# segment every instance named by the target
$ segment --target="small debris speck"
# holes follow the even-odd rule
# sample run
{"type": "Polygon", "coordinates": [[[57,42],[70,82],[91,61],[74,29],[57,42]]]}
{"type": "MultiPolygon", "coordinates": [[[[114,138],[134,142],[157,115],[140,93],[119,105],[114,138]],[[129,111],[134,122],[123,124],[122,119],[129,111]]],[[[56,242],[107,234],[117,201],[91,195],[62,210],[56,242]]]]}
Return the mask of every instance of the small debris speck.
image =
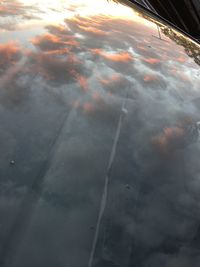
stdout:
{"type": "Polygon", "coordinates": [[[10,163],[10,165],[15,165],[15,161],[13,160],[11,160],[10,163]]]}
{"type": "Polygon", "coordinates": [[[125,189],[130,189],[131,188],[129,184],[128,183],[125,187],[127,188],[125,189]]]}
{"type": "Polygon", "coordinates": [[[128,114],[128,110],[124,108],[122,108],[122,112],[125,114],[128,114]]]}

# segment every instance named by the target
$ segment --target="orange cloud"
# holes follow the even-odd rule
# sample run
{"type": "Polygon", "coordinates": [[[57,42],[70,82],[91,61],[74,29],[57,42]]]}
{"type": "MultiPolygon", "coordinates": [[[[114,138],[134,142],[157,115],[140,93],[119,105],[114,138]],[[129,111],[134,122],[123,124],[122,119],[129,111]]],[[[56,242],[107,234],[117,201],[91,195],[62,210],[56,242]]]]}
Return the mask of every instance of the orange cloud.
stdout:
{"type": "Polygon", "coordinates": [[[143,61],[147,63],[152,65],[156,65],[160,63],[160,59],[156,58],[144,58],[143,61]]]}
{"type": "Polygon", "coordinates": [[[122,80],[122,76],[118,74],[113,74],[110,78],[110,80],[114,82],[118,82],[118,81],[122,80]]]}
{"type": "Polygon", "coordinates": [[[86,80],[86,76],[85,78],[84,76],[79,74],[79,75],[76,76],[78,82],[80,86],[80,87],[84,89],[84,91],[88,91],[89,88],[87,78],[86,80]]]}
{"type": "Polygon", "coordinates": [[[143,78],[144,81],[147,82],[152,82],[157,80],[156,76],[154,75],[145,75],[143,78]]]}
{"type": "Polygon", "coordinates": [[[97,28],[96,28],[89,26],[80,26],[78,27],[86,32],[101,36],[107,36],[108,34],[108,33],[104,31],[97,28]]]}
{"type": "Polygon", "coordinates": [[[91,52],[97,55],[99,55],[106,59],[111,61],[118,62],[127,63],[133,60],[133,56],[129,53],[128,52],[114,53],[109,53],[105,52],[100,49],[91,49],[91,52]]]}
{"type": "Polygon", "coordinates": [[[39,45],[40,43],[44,41],[48,41],[53,43],[57,43],[60,42],[60,38],[54,35],[50,34],[47,33],[47,34],[40,36],[38,36],[32,39],[32,43],[35,45],[39,45]]]}
{"type": "Polygon", "coordinates": [[[82,76],[80,72],[83,68],[83,65],[81,61],[72,53],[67,54],[67,57],[61,57],[56,54],[52,54],[52,51],[34,53],[34,52],[30,51],[27,55],[29,54],[29,57],[32,63],[29,68],[33,71],[31,72],[36,72],[43,76],[46,80],[51,81],[63,83],[77,81],[86,91],[87,83],[88,82],[85,82],[84,76],[82,76]]]}
{"type": "Polygon", "coordinates": [[[146,53],[147,49],[146,47],[141,45],[137,45],[137,48],[142,51],[145,51],[146,53]]]}
{"type": "Polygon", "coordinates": [[[77,47],[79,44],[77,41],[72,38],[69,38],[68,36],[68,40],[64,41],[63,39],[63,44],[70,46],[77,47]]]}
{"type": "Polygon", "coordinates": [[[111,75],[109,78],[105,79],[99,79],[100,83],[104,86],[106,86],[113,82],[117,82],[121,81],[122,78],[121,75],[115,74],[111,75]]]}
{"type": "Polygon", "coordinates": [[[123,63],[129,62],[133,59],[131,55],[127,52],[122,52],[124,53],[116,54],[105,54],[107,53],[102,54],[106,59],[116,62],[125,62],[123,63]]]}
{"type": "Polygon", "coordinates": [[[179,79],[183,80],[184,81],[191,81],[191,80],[188,74],[181,71],[175,68],[174,68],[169,71],[173,76],[174,76],[179,79]]]}
{"type": "Polygon", "coordinates": [[[181,57],[176,58],[177,61],[181,63],[183,63],[187,62],[187,58],[185,57],[179,56],[181,57]]]}
{"type": "Polygon", "coordinates": [[[80,86],[85,92],[89,90],[89,85],[86,77],[80,74],[74,70],[73,70],[70,72],[74,79],[78,82],[80,86]]]}
{"type": "Polygon", "coordinates": [[[19,60],[19,59],[21,55],[21,50],[19,44],[16,42],[11,41],[11,42],[4,44],[0,44],[0,66],[3,66],[14,63],[19,60]]]}
{"type": "Polygon", "coordinates": [[[182,144],[185,134],[184,129],[180,127],[168,127],[164,129],[162,134],[161,134],[155,138],[153,140],[154,143],[159,150],[164,153],[167,153],[172,150],[177,148],[182,144]]]}
{"type": "Polygon", "coordinates": [[[57,34],[62,35],[68,33],[69,35],[70,31],[66,26],[60,25],[50,25],[46,27],[49,31],[50,32],[54,34],[59,35],[57,34]]]}
{"type": "Polygon", "coordinates": [[[60,55],[69,54],[70,52],[71,51],[67,48],[63,48],[61,49],[57,49],[43,52],[44,55],[53,55],[51,56],[56,55],[60,55]]]}
{"type": "Polygon", "coordinates": [[[5,2],[1,3],[0,10],[0,14],[4,16],[11,15],[16,15],[21,12],[18,11],[21,11],[22,7],[22,5],[17,1],[12,1],[14,2],[3,3],[5,2]]]}
{"type": "Polygon", "coordinates": [[[41,36],[37,36],[31,40],[33,45],[40,47],[43,50],[56,50],[61,49],[62,46],[77,46],[78,44],[78,43],[74,38],[73,36],[67,36],[67,35],[63,37],[62,36],[58,36],[51,34],[48,33],[41,36]]]}
{"type": "Polygon", "coordinates": [[[81,28],[85,29],[91,27],[91,24],[93,29],[95,25],[95,29],[96,29],[102,25],[105,21],[107,21],[108,18],[100,16],[82,17],[74,16],[76,17],[71,18],[70,21],[76,23],[76,25],[80,28],[81,28]]]}
{"type": "Polygon", "coordinates": [[[92,103],[88,102],[87,102],[83,104],[83,111],[89,113],[94,111],[94,105],[92,103]]]}
{"type": "Polygon", "coordinates": [[[99,79],[100,83],[104,86],[106,86],[110,84],[110,80],[108,79],[99,79]]]}

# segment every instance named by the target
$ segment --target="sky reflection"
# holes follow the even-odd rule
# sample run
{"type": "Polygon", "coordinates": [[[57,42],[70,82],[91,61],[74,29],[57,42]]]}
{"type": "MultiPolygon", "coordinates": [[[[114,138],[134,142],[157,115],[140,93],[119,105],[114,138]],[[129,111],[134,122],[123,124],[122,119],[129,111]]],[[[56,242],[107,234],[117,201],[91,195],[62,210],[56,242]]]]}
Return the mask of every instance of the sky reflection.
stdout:
{"type": "Polygon", "coordinates": [[[199,194],[200,190],[199,173],[199,160],[200,153],[198,127],[197,123],[200,119],[200,82],[199,67],[177,42],[163,35],[164,42],[158,38],[157,26],[152,19],[146,19],[129,7],[108,1],[78,0],[43,1],[35,0],[13,1],[3,0],[0,7],[0,24],[1,28],[0,45],[0,144],[2,151],[0,158],[0,265],[18,267],[47,267],[64,266],[77,267],[87,266],[91,253],[92,243],[95,247],[92,264],[96,267],[128,267],[133,266],[155,267],[166,266],[197,267],[199,260],[199,194]],[[109,179],[107,202],[99,228],[98,238],[94,244],[94,233],[97,228],[97,220],[106,175],[109,179]],[[16,161],[14,165],[9,164],[11,160],[16,161]]]}

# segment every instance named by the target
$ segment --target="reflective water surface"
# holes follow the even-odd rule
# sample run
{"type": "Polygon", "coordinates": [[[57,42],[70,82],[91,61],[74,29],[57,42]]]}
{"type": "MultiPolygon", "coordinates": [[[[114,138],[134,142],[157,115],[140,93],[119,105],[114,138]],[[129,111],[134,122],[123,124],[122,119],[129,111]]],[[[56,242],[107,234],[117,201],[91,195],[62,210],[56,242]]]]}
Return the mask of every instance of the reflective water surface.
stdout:
{"type": "Polygon", "coordinates": [[[161,267],[198,267],[200,260],[200,147],[199,141],[200,101],[200,51],[199,46],[171,28],[132,7],[104,0],[46,0],[3,0],[0,4],[0,195],[0,267],[161,267]]]}

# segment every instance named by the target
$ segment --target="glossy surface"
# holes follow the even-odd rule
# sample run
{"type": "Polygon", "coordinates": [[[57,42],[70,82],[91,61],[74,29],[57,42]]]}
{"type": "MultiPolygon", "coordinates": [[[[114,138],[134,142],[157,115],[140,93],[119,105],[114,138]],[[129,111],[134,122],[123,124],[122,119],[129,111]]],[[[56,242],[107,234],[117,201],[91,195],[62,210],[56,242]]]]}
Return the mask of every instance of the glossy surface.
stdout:
{"type": "Polygon", "coordinates": [[[188,39],[151,18],[145,20],[146,15],[138,13],[133,8],[103,0],[38,1],[34,0],[14,1],[3,0],[0,5],[0,163],[0,267],[89,267],[93,266],[98,267],[198,267],[200,260],[200,146],[199,141],[200,93],[199,47],[188,39]],[[157,23],[162,30],[158,32],[157,23]]]}

